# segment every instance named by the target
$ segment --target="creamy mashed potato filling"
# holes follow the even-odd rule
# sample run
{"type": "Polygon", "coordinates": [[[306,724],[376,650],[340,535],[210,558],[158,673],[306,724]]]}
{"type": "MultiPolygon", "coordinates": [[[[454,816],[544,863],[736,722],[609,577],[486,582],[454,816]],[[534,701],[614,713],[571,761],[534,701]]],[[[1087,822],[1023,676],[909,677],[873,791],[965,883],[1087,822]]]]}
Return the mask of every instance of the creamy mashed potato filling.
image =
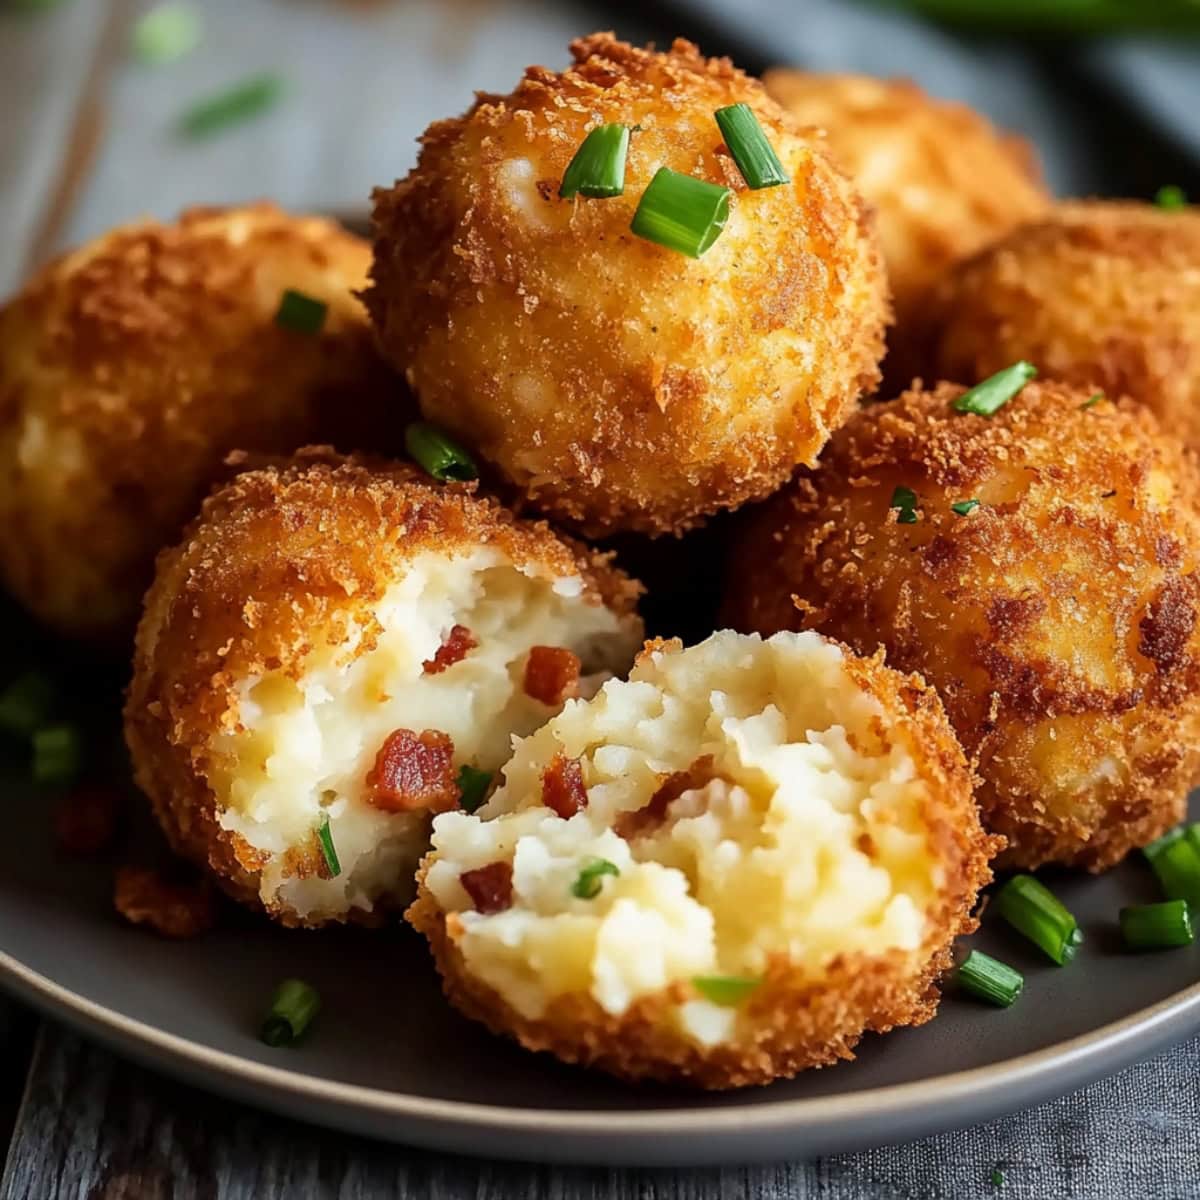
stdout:
{"type": "Polygon", "coordinates": [[[488,984],[522,1017],[536,1020],[556,997],[586,993],[608,1014],[622,1015],[638,998],[672,989],[672,1018],[687,1036],[707,1046],[736,1037],[738,1010],[729,993],[750,994],[776,963],[808,972],[815,983],[839,954],[921,953],[928,913],[945,881],[922,813],[928,786],[880,703],[849,673],[843,649],[814,633],[781,633],[767,640],[722,631],[688,651],[667,647],[642,656],[628,681],[609,680],[591,701],[575,701],[516,748],[499,789],[477,816],[456,812],[436,817],[426,888],[444,911],[467,970],[488,984]],[[569,759],[578,761],[587,806],[565,818],[543,805],[544,778],[569,759]],[[511,897],[503,911],[481,912],[463,875],[495,863],[511,863],[511,897]]]}
{"type": "Polygon", "coordinates": [[[382,898],[401,902],[411,891],[415,863],[427,846],[428,811],[390,812],[371,803],[367,778],[385,741],[397,729],[438,731],[453,740],[453,764],[493,772],[510,756],[512,736],[531,733],[556,710],[524,692],[524,670],[533,645],[569,648],[581,661],[583,695],[629,664],[636,648],[636,624],[586,597],[579,576],[552,579],[520,570],[497,550],[482,547],[459,557],[419,554],[373,609],[375,623],[351,627],[343,644],[314,646],[298,676],[278,671],[247,678],[241,685],[237,725],[213,739],[209,779],[221,807],[218,820],[263,857],[260,894],[265,903],[281,903],[305,919],[342,913],[352,907],[369,910],[382,898]],[[460,660],[434,673],[425,669],[457,625],[469,630],[474,643],[460,660]],[[325,819],[342,869],[336,877],[323,878],[316,832],[325,819]]]}

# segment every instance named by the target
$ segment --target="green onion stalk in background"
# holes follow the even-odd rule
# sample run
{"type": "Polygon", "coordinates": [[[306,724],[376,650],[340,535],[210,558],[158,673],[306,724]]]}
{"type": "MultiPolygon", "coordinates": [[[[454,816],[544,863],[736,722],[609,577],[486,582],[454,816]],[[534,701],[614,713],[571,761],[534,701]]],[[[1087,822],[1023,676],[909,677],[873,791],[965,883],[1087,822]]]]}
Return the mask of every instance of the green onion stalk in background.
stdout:
{"type": "Polygon", "coordinates": [[[981,31],[1033,34],[1069,34],[1084,35],[1146,31],[1190,31],[1200,33],[1200,0],[872,0],[878,6],[907,9],[931,19],[965,28],[981,31]]]}

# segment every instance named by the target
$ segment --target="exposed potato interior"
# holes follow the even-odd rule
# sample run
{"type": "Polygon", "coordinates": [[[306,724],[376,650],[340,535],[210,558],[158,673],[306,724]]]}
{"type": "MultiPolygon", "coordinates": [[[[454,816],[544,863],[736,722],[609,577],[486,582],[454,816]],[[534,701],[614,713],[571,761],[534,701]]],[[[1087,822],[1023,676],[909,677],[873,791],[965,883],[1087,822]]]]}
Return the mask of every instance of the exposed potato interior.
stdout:
{"type": "Polygon", "coordinates": [[[818,981],[839,954],[921,951],[928,915],[945,879],[923,812],[929,786],[892,717],[849,669],[844,650],[814,633],[781,633],[767,640],[724,631],[683,652],[668,647],[643,656],[627,682],[609,681],[590,702],[576,701],[517,747],[500,788],[478,816],[452,812],[436,818],[426,888],[445,912],[467,970],[487,983],[522,1017],[535,1020],[560,994],[589,994],[608,1014],[622,1014],[637,998],[676,987],[673,1018],[688,1037],[709,1046],[734,1036],[738,1009],[708,1000],[693,981],[707,975],[757,981],[781,958],[818,981]],[[543,776],[558,754],[580,761],[587,807],[565,820],[543,805],[543,776]],[[504,911],[482,915],[461,882],[461,874],[500,860],[512,863],[512,905],[504,911]],[[645,808],[674,773],[689,771],[693,777],[661,815],[631,833],[628,814],[645,808]],[[575,895],[582,870],[603,859],[620,873],[597,875],[599,891],[592,899],[575,895]]]}
{"type": "Polygon", "coordinates": [[[279,670],[243,680],[237,724],[212,741],[209,780],[221,806],[220,823],[264,855],[260,891],[264,903],[284,905],[306,919],[334,915],[353,907],[371,910],[381,898],[399,904],[411,893],[415,864],[427,845],[428,815],[425,811],[386,812],[370,803],[366,779],[384,742],[396,729],[441,731],[454,741],[454,764],[494,771],[510,756],[512,735],[534,731],[555,710],[525,694],[522,675],[532,645],[566,646],[581,658],[584,692],[629,665],[637,646],[637,624],[585,596],[579,576],[550,579],[521,571],[494,548],[482,547],[455,558],[429,552],[416,557],[373,609],[374,624],[357,624],[346,630],[348,640],[335,645],[317,635],[300,674],[279,670]],[[436,674],[424,671],[455,624],[468,628],[477,644],[461,660],[436,674]],[[323,879],[315,830],[325,813],[342,872],[323,879]]]}

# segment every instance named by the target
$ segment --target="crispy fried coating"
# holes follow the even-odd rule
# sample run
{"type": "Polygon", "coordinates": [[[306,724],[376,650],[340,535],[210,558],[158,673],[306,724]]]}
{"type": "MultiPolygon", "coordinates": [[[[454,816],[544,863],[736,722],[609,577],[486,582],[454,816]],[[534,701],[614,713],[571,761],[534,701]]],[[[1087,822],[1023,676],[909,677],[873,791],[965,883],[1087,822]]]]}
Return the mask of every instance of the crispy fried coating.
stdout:
{"type": "Polygon", "coordinates": [[[825,157],[818,138],[806,138],[754,82],[723,59],[706,59],[684,40],[657,54],[596,34],[572,43],[573,66],[560,73],[532,66],[510,96],[482,95],[465,116],[436,123],[424,134],[419,163],[406,179],[375,192],[375,260],[367,300],[385,352],[412,384],[425,414],[471,445],[536,506],[597,536],[618,531],[673,532],[774,489],[799,462],[811,462],[863,389],[875,385],[888,305],[876,239],[860,196],[825,157]],[[729,220],[713,247],[698,261],[632,235],[629,224],[648,182],[663,165],[733,190],[729,220]],[[607,122],[633,125],[623,196],[600,200],[559,198],[561,177],[589,130],[607,122]],[[714,124],[714,109],[741,102],[751,106],[792,179],[786,186],[748,191],[714,124]]]}
{"type": "Polygon", "coordinates": [[[131,631],[158,551],[181,531],[233,448],[284,453],[310,441],[332,441],[344,448],[379,449],[404,389],[377,358],[367,317],[352,292],[364,282],[370,257],[368,245],[327,220],[292,216],[264,203],[238,209],[192,209],[171,226],[148,221],[114,230],[43,268],[0,312],[0,579],[36,616],[63,634],[118,645],[131,631]],[[297,333],[274,324],[283,291],[291,287],[327,304],[326,320],[319,334],[297,333]]]}
{"type": "Polygon", "coordinates": [[[1151,407],[1166,427],[1196,449],[1200,443],[1200,209],[1168,211],[1144,203],[1099,201],[1062,204],[1040,221],[1022,227],[955,270],[940,290],[936,310],[939,331],[933,363],[937,376],[971,384],[1019,357],[1033,361],[1044,374],[1116,396],[1128,395],[1151,407]]]}
{"type": "Polygon", "coordinates": [[[936,689],[982,780],[977,797],[987,824],[1010,840],[1003,864],[1033,867],[1050,861],[1102,871],[1179,820],[1200,766],[1200,582],[1197,465],[1146,411],[1129,402],[1089,404],[1089,390],[1036,382],[992,417],[956,413],[951,404],[963,389],[949,384],[862,409],[835,439],[817,471],[807,472],[750,517],[730,568],[725,616],[737,627],[765,631],[813,626],[867,653],[882,643],[893,666],[921,673],[936,689]],[[910,488],[917,496],[916,520],[906,524],[893,504],[895,488],[910,488]],[[979,500],[965,516],[950,508],[979,500]]]}

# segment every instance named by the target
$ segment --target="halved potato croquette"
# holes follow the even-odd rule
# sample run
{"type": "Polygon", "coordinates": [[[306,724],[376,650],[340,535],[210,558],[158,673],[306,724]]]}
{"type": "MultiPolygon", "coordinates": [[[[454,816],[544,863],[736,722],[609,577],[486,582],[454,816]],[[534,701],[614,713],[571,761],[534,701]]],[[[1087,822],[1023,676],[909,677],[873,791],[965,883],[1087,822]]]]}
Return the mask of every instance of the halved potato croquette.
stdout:
{"type": "Polygon", "coordinates": [[[676,643],[650,643],[627,681],[609,681],[590,702],[574,702],[516,748],[499,789],[480,813],[438,816],[410,920],[430,941],[449,999],[466,1014],[534,1049],[631,1078],[675,1079],[713,1088],[759,1083],[848,1057],[863,1032],[928,1021],[937,1007],[936,977],[949,965],[952,939],[974,928],[972,909],[993,848],[971,800],[971,774],[934,693],[922,684],[810,632],[762,639],[724,631],[685,651],[676,643]]]}
{"type": "Polygon", "coordinates": [[[639,588],[602,558],[459,487],[432,486],[406,467],[374,466],[313,451],[287,465],[247,471],[211,497],[179,546],[162,554],[138,634],[134,670],[126,710],[126,731],[136,776],[176,852],[210,869],[232,895],[293,926],[374,918],[411,900],[416,863],[426,847],[430,814],[456,807],[470,786],[461,768],[491,773],[509,757],[512,735],[529,733],[559,709],[565,699],[627,669],[642,638],[633,607],[639,588]],[[337,856],[336,875],[322,840],[337,856]]]}
{"type": "Polygon", "coordinates": [[[982,781],[977,796],[986,824],[1010,842],[1001,864],[1031,867],[1050,862],[1103,870],[1179,821],[1200,769],[1200,489],[1195,462],[1146,410],[1057,383],[1032,383],[991,417],[957,412],[953,404],[965,389],[949,384],[862,409],[833,441],[817,470],[805,473],[751,517],[730,567],[725,617],[737,627],[762,633],[813,626],[867,654],[882,645],[892,666],[920,673],[936,690],[982,781]]]}

